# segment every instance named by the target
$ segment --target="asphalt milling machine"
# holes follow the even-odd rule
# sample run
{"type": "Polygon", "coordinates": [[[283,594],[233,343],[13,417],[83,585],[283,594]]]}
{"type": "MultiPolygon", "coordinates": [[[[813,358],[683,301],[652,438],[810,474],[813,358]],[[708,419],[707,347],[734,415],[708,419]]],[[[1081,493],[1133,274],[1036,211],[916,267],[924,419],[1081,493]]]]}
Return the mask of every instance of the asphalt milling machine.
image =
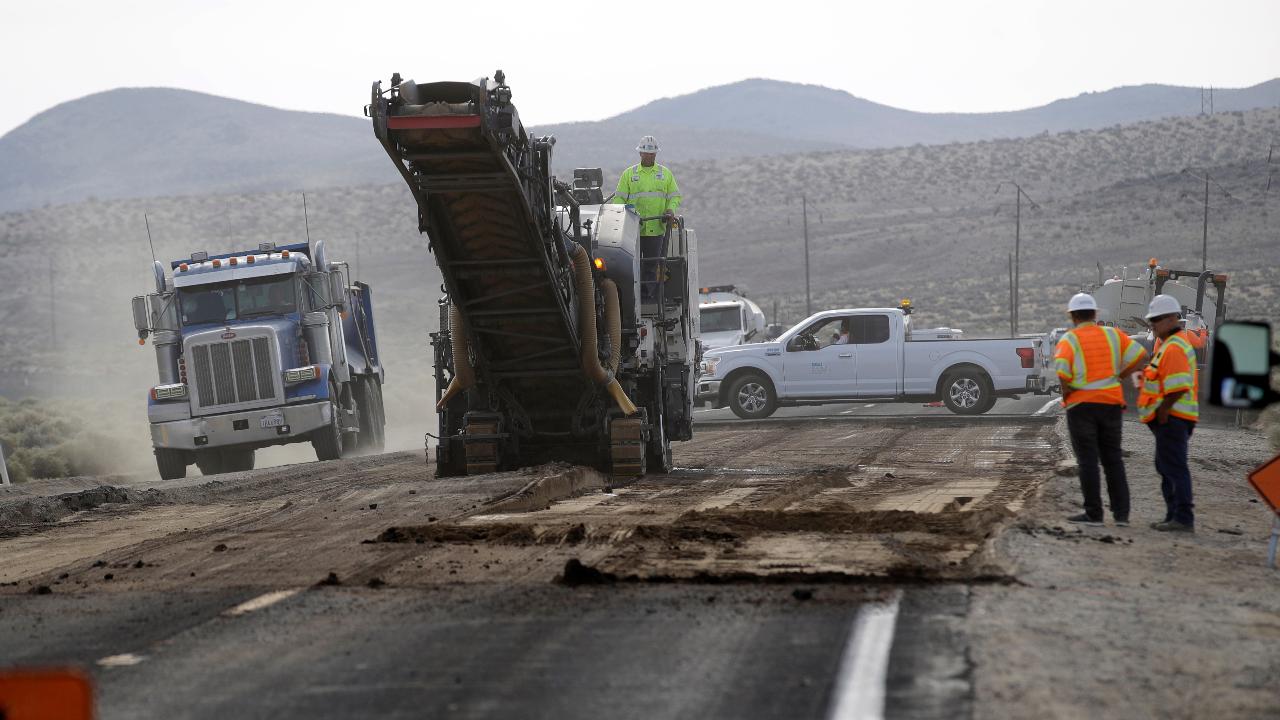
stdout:
{"type": "Polygon", "coordinates": [[[491,81],[418,83],[393,75],[386,90],[376,81],[367,113],[379,140],[416,199],[420,232],[425,233],[443,277],[439,332],[432,334],[439,429],[434,455],[439,475],[478,474],[554,461],[592,465],[619,477],[671,470],[671,441],[690,439],[699,343],[696,235],[680,218],[669,224],[659,256],[639,257],[641,219],[631,206],[607,203],[600,169],[577,169],[570,184],[550,174],[554,137],[531,137],[522,124],[501,70],[491,81]]]}

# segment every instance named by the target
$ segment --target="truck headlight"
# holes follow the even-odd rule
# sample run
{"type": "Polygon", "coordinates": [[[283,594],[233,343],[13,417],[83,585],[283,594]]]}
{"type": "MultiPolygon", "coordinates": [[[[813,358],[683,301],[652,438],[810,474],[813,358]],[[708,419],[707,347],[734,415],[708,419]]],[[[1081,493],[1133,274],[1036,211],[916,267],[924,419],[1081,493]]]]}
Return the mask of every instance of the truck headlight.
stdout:
{"type": "Polygon", "coordinates": [[[166,400],[183,399],[188,396],[188,386],[182,382],[175,384],[171,384],[156,386],[151,389],[151,397],[156,401],[166,400]]]}
{"type": "Polygon", "coordinates": [[[307,367],[288,369],[284,371],[284,378],[286,383],[297,383],[315,379],[320,376],[320,371],[318,366],[307,366],[307,367]]]}
{"type": "Polygon", "coordinates": [[[700,365],[700,374],[707,377],[714,377],[716,373],[716,369],[720,361],[720,357],[710,357],[703,360],[700,365]]]}

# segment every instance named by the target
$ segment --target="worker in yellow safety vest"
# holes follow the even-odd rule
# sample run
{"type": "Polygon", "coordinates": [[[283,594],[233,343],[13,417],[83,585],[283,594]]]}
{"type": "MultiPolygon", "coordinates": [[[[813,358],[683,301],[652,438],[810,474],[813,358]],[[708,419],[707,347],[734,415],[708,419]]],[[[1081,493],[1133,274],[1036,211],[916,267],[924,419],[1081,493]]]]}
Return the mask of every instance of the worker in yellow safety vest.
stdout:
{"type": "MultiPolygon", "coordinates": [[[[642,138],[636,148],[641,162],[626,169],[620,176],[611,203],[632,205],[641,218],[661,218],[646,220],[641,225],[640,252],[642,258],[660,257],[663,253],[662,239],[666,231],[666,226],[674,223],[682,198],[674,174],[666,167],[656,163],[658,144],[655,138],[647,135],[642,138]]],[[[655,279],[656,267],[644,274],[647,279],[655,279]]]]}
{"type": "Polygon", "coordinates": [[[1146,357],[1146,351],[1128,336],[1113,327],[1097,325],[1097,303],[1091,295],[1079,292],[1068,301],[1068,312],[1075,326],[1059,340],[1055,355],[1055,364],[1067,417],[1067,425],[1078,466],[1078,474],[1084,500],[1084,512],[1066,519],[1070,522],[1101,526],[1104,515],[1100,486],[1099,459],[1105,472],[1108,495],[1114,522],[1119,526],[1129,525],[1130,498],[1121,445],[1124,408],[1125,404],[1121,379],[1137,371],[1146,357]]]}
{"type": "Polygon", "coordinates": [[[1166,506],[1165,521],[1151,524],[1154,529],[1167,532],[1194,532],[1193,494],[1188,460],[1189,440],[1199,419],[1199,388],[1195,342],[1180,326],[1182,306],[1177,299],[1168,295],[1158,295],[1151,301],[1146,318],[1157,340],[1151,361],[1143,373],[1143,383],[1138,401],[1139,417],[1151,430],[1155,439],[1155,466],[1162,479],[1161,487],[1166,506]]]}

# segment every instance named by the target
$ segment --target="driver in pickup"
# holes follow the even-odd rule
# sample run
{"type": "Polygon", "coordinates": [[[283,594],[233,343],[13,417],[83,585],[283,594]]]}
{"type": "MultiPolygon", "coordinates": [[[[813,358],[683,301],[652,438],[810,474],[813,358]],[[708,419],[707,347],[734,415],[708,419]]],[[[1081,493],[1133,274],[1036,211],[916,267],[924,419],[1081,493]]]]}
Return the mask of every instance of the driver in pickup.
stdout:
{"type": "Polygon", "coordinates": [[[832,345],[845,345],[849,343],[850,339],[850,318],[844,318],[841,322],[839,332],[833,335],[832,345]]]}

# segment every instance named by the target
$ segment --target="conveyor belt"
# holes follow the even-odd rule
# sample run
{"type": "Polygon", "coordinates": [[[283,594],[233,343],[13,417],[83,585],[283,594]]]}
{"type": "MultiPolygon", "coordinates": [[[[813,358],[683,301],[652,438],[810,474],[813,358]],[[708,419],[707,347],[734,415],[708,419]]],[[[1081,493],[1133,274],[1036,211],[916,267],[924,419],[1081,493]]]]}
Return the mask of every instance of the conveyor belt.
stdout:
{"type": "Polygon", "coordinates": [[[393,89],[384,94],[377,83],[370,111],[377,136],[410,187],[418,205],[420,229],[427,234],[452,302],[459,308],[469,332],[477,373],[488,390],[505,393],[521,411],[516,414],[535,434],[568,432],[579,398],[590,389],[582,371],[570,263],[562,235],[555,226],[549,165],[551,140],[532,139],[525,133],[499,74],[496,86],[485,79],[474,83],[444,82],[418,85],[393,78],[393,89]]]}

